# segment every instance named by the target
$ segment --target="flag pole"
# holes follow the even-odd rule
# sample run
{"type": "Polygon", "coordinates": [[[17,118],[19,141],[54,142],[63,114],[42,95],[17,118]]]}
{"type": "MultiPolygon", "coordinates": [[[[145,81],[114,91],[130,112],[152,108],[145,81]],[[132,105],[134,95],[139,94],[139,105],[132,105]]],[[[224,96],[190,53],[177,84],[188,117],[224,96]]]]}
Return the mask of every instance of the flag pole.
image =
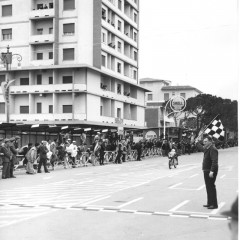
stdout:
{"type": "Polygon", "coordinates": [[[202,132],[195,140],[196,142],[199,138],[200,137],[204,134],[205,131],[209,126],[220,114],[219,114],[215,117],[214,118],[205,128],[202,132]]]}

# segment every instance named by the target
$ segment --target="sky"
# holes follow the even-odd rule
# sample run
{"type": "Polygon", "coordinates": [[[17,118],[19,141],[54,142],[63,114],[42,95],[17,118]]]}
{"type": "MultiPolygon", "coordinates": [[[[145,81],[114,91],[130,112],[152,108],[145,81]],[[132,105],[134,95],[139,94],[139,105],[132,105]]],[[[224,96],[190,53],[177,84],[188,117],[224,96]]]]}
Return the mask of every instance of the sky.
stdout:
{"type": "Polygon", "coordinates": [[[189,85],[194,87],[205,93],[233,100],[238,100],[239,58],[238,40],[240,36],[238,32],[239,9],[237,5],[237,0],[140,0],[139,37],[139,79],[147,77],[172,81],[172,85],[189,85]]]}

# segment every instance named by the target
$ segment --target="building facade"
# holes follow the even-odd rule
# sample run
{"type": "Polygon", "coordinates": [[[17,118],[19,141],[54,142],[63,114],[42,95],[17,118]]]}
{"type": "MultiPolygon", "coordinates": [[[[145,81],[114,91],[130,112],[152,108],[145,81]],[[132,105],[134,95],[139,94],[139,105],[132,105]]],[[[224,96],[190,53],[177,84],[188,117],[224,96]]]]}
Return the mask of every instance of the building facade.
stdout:
{"type": "MultiPolygon", "coordinates": [[[[143,128],[145,124],[145,94],[147,90],[138,84],[138,38],[139,0],[8,0],[0,2],[0,29],[1,33],[0,50],[3,54],[9,44],[12,54],[18,53],[22,56],[21,67],[16,59],[12,59],[11,70],[6,71],[3,61],[0,67],[0,81],[15,80],[10,84],[9,95],[10,100],[9,117],[9,123],[22,122],[28,124],[89,124],[89,126],[102,126],[132,128],[143,128]]],[[[6,105],[0,89],[0,121],[6,122],[6,105]]]]}

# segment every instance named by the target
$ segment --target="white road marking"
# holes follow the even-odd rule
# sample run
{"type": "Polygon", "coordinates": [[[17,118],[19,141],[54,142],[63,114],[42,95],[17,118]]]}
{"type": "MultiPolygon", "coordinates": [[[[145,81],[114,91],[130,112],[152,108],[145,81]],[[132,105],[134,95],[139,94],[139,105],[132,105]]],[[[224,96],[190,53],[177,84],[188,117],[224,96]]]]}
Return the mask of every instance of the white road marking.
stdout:
{"type": "Polygon", "coordinates": [[[223,179],[226,175],[225,174],[221,176],[220,179],[223,179]]]}
{"type": "Polygon", "coordinates": [[[173,208],[168,211],[173,212],[175,211],[181,207],[187,204],[190,200],[186,200],[184,201],[173,208]]]}
{"type": "Polygon", "coordinates": [[[204,185],[201,186],[197,189],[196,190],[198,191],[204,188],[206,186],[204,185]]]}
{"type": "Polygon", "coordinates": [[[43,178],[43,180],[47,180],[52,178],[54,177],[47,177],[43,178]]]}
{"type": "Polygon", "coordinates": [[[184,184],[182,183],[177,183],[177,184],[170,186],[169,189],[172,189],[178,186],[184,184]]]}
{"type": "MultiPolygon", "coordinates": [[[[83,204],[86,205],[90,205],[88,204],[94,203],[98,201],[99,201],[112,197],[110,196],[111,195],[107,196],[95,199],[96,200],[89,201],[83,204]]],[[[99,197],[99,196],[98,195],[98,197],[99,197]]]]}
{"type": "Polygon", "coordinates": [[[200,174],[195,174],[191,176],[188,178],[193,178],[199,175],[200,174]]]}
{"type": "Polygon", "coordinates": [[[213,210],[212,212],[211,210],[211,214],[216,214],[225,204],[225,202],[221,202],[218,206],[218,208],[213,210]]]}
{"type": "Polygon", "coordinates": [[[189,218],[189,216],[185,215],[170,215],[170,217],[174,217],[185,218],[189,218]]]}
{"type": "Polygon", "coordinates": [[[143,197],[139,197],[141,198],[138,198],[123,204],[119,206],[118,207],[118,208],[122,208],[123,207],[131,204],[135,202],[139,201],[143,199],[143,197]]]}

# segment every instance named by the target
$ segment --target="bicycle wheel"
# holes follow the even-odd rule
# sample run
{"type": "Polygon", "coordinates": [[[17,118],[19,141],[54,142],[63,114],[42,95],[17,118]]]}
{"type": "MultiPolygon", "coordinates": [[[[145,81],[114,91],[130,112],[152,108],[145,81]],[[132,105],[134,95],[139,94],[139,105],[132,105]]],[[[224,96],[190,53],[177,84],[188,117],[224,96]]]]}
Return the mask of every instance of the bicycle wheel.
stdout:
{"type": "Polygon", "coordinates": [[[171,169],[172,164],[172,160],[170,158],[169,163],[169,169],[171,169]]]}

